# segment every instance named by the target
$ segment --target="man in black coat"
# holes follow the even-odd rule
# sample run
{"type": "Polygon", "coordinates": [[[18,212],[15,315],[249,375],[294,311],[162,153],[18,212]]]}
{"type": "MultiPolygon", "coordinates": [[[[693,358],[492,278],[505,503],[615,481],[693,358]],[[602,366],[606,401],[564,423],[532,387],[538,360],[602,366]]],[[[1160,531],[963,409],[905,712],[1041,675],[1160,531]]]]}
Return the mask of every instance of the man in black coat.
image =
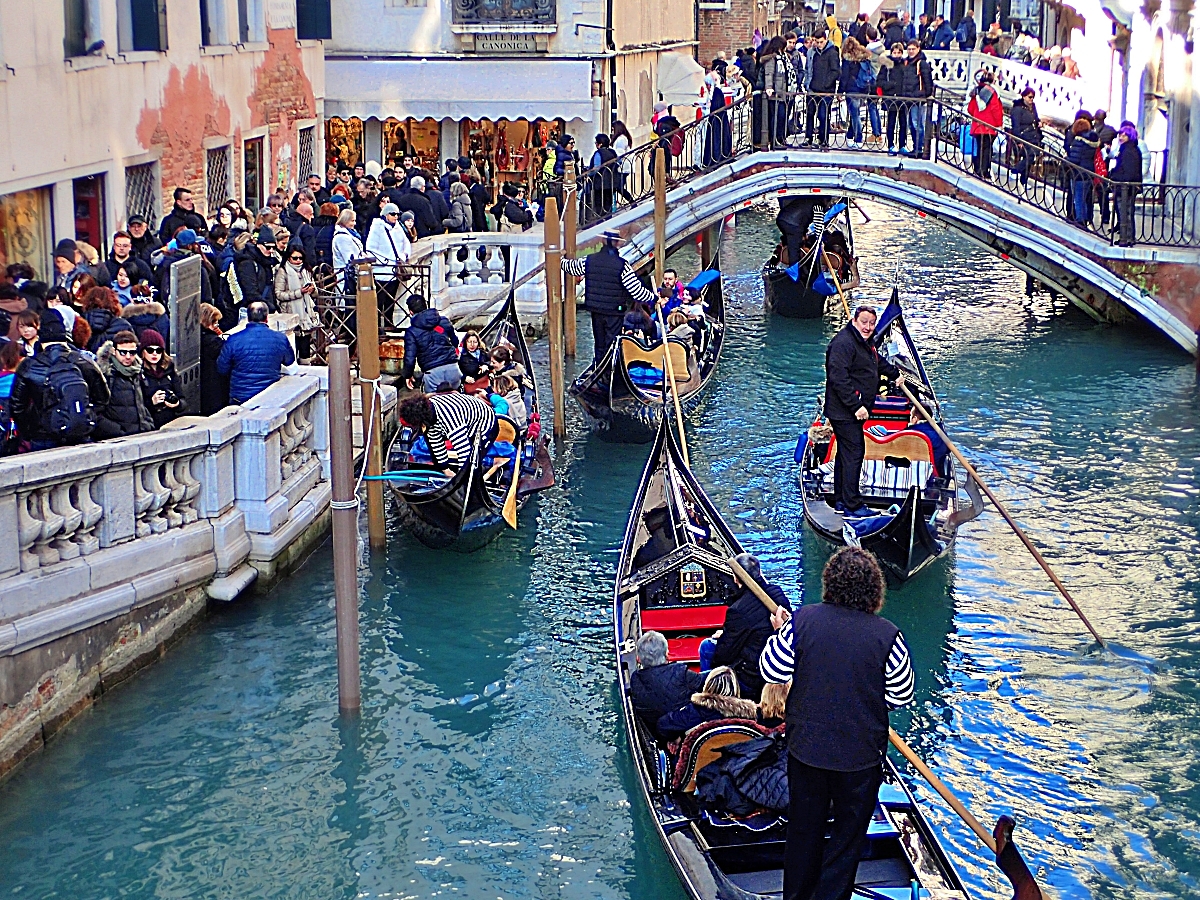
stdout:
{"type": "MultiPolygon", "coordinates": [[[[749,588],[742,584],[742,592],[727,609],[724,624],[711,660],[711,667],[729,666],[736,674],[743,698],[758,700],[765,682],[759,671],[759,658],[768,640],[775,632],[770,613],[765,606],[749,588]]],[[[791,610],[791,605],[781,588],[763,580],[759,562],[753,555],[744,553],[735,557],[738,563],[768,594],[781,607],[791,610]]]]}
{"type": "Polygon", "coordinates": [[[853,319],[832,340],[826,351],[826,386],[824,412],[833,428],[837,443],[834,486],[836,509],[848,517],[860,517],[871,515],[860,493],[861,470],[865,453],[864,422],[869,418],[878,390],[880,374],[896,380],[897,388],[904,383],[903,374],[897,366],[880,356],[872,341],[877,319],[876,311],[870,306],[858,306],[853,319]]]}
{"type": "Polygon", "coordinates": [[[190,228],[201,236],[206,236],[208,232],[206,220],[194,211],[194,201],[190,190],[183,187],[176,187],[173,193],[174,205],[170,213],[163,217],[159,230],[159,237],[164,246],[174,238],[176,232],[182,227],[190,228]]]}
{"type": "Polygon", "coordinates": [[[472,230],[476,232],[483,232],[488,231],[486,215],[487,207],[491,200],[491,193],[488,187],[481,182],[476,181],[469,186],[469,196],[472,208],[472,230]]]}
{"type": "Polygon", "coordinates": [[[841,73],[841,60],[839,51],[823,29],[814,33],[814,47],[812,61],[812,70],[807,107],[805,143],[812,144],[815,121],[819,147],[823,148],[827,145],[829,129],[829,118],[833,96],[838,90],[841,73]]]}
{"type": "Polygon", "coordinates": [[[129,217],[127,228],[131,237],[132,253],[150,265],[152,254],[161,247],[163,242],[158,240],[145,218],[139,215],[129,217]]]}
{"type": "Polygon", "coordinates": [[[658,631],[646,631],[637,642],[637,657],[639,669],[630,675],[630,696],[634,710],[657,737],[656,723],[661,716],[678,709],[690,701],[692,694],[703,690],[705,679],[703,674],[691,671],[685,663],[668,663],[668,642],[658,631]]]}
{"type": "Polygon", "coordinates": [[[410,211],[414,213],[417,233],[419,238],[426,237],[444,232],[441,218],[436,216],[430,198],[425,189],[425,181],[422,176],[414,175],[410,182],[411,191],[401,195],[393,201],[401,211],[410,211]]]}

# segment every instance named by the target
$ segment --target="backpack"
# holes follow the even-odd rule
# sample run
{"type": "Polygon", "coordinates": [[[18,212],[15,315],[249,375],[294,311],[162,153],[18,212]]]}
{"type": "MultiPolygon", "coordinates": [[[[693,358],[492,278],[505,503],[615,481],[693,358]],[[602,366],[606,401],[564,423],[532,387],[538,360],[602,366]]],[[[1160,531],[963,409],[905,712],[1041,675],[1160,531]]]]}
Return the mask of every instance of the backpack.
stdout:
{"type": "Polygon", "coordinates": [[[72,360],[70,351],[60,348],[52,348],[48,353],[48,366],[41,380],[42,396],[42,428],[56,439],[63,443],[76,443],[85,440],[95,430],[97,423],[95,411],[91,403],[88,385],[78,365],[72,360]]]}
{"type": "Polygon", "coordinates": [[[16,452],[18,440],[17,426],[11,415],[11,394],[15,381],[15,373],[0,374],[0,457],[6,456],[16,452]]]}

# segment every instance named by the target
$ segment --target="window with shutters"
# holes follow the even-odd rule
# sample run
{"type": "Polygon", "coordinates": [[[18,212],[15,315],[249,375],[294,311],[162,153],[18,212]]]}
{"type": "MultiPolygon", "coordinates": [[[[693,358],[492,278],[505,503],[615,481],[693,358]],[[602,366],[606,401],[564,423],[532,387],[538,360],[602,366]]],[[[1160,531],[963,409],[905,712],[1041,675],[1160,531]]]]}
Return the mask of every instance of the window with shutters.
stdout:
{"type": "Polygon", "coordinates": [[[239,43],[244,44],[262,43],[266,41],[266,24],[263,0],[237,0],[239,27],[239,43]]]}
{"type": "Polygon", "coordinates": [[[117,47],[122,53],[159,52],[167,49],[167,7],[166,0],[117,0],[117,47]]]}
{"type": "Polygon", "coordinates": [[[88,55],[89,49],[95,46],[101,39],[102,30],[101,21],[100,0],[64,0],[64,57],[70,58],[88,55]]]}
{"type": "Polygon", "coordinates": [[[331,0],[296,0],[296,26],[298,39],[327,40],[332,39],[331,20],[331,0]]]}
{"type": "Polygon", "coordinates": [[[226,23],[225,6],[225,0],[199,0],[201,27],[201,38],[203,46],[217,46],[229,43],[226,23]]]}
{"type": "Polygon", "coordinates": [[[219,206],[232,197],[231,175],[230,146],[206,150],[206,213],[212,215],[219,206]]]}
{"type": "Polygon", "coordinates": [[[157,163],[146,163],[125,168],[125,204],[126,222],[130,216],[139,215],[143,217],[149,222],[156,222],[158,218],[157,177],[157,163]]]}

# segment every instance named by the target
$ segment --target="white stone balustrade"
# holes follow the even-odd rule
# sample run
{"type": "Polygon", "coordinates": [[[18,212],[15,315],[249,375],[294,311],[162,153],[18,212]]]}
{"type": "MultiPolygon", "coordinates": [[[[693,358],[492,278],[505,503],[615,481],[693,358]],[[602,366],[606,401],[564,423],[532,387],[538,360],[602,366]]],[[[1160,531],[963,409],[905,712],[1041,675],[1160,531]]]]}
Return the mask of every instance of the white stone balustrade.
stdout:
{"type": "Polygon", "coordinates": [[[1037,92],[1036,101],[1039,114],[1043,117],[1067,124],[1073,121],[1077,110],[1084,108],[1094,110],[1104,102],[1103,97],[1095,96],[1095,89],[1080,79],[1071,79],[1013,61],[975,52],[947,51],[925,51],[932,65],[935,82],[939,87],[965,95],[973,86],[977,72],[986,68],[994,73],[996,86],[1003,100],[1010,104],[1019,99],[1021,91],[1028,85],[1037,92]]]}
{"type": "Polygon", "coordinates": [[[138,436],[0,459],[0,657],[13,655],[230,574],[249,565],[273,574],[275,562],[308,528],[320,526],[329,501],[327,374],[323,368],[298,367],[299,374],[285,377],[243,406],[228,408],[213,416],[184,418],[162,430],[138,436]]]}

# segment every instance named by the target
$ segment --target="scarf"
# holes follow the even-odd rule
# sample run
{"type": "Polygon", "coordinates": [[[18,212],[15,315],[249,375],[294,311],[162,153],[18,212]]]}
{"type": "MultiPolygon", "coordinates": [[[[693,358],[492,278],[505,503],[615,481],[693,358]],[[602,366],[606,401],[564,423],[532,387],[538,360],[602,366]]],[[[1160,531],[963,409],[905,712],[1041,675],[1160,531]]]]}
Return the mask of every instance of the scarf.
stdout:
{"type": "Polygon", "coordinates": [[[140,356],[135,356],[130,364],[123,363],[115,352],[115,346],[110,352],[107,360],[110,370],[114,370],[121,375],[134,381],[141,376],[143,368],[140,356]]]}
{"type": "Polygon", "coordinates": [[[167,372],[172,359],[165,352],[160,355],[160,359],[157,366],[153,366],[146,360],[139,358],[138,360],[146,374],[156,378],[163,377],[167,372]]]}

